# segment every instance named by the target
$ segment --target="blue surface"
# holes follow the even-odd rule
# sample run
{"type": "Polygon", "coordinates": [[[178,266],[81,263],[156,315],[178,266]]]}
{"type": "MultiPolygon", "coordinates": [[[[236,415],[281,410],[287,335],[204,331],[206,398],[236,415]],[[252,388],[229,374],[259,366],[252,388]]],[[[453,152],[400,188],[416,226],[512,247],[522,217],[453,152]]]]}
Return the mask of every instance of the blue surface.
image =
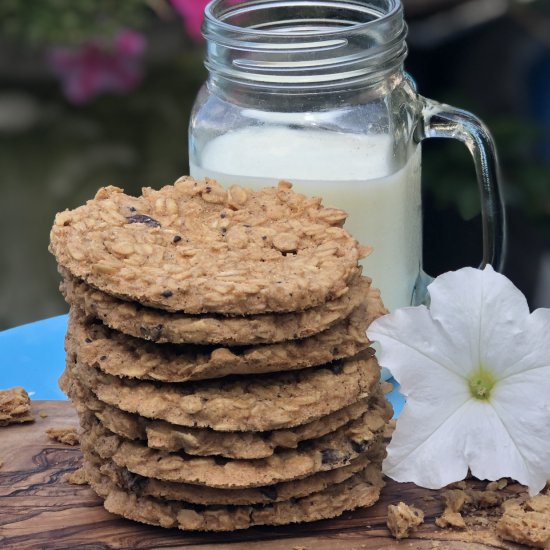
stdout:
{"type": "MultiPolygon", "coordinates": [[[[57,381],[65,366],[64,337],[67,326],[67,315],[63,315],[0,332],[0,388],[9,388],[15,386],[23,386],[29,393],[33,399],[42,400],[67,399],[58,387],[57,381]]],[[[389,380],[394,383],[395,389],[387,396],[394,408],[396,417],[401,411],[404,403],[402,395],[398,392],[395,381],[389,380]]]]}
{"type": "Polygon", "coordinates": [[[394,414],[393,419],[397,418],[401,412],[404,406],[405,402],[404,396],[399,392],[399,385],[393,378],[388,381],[393,384],[394,388],[393,391],[386,395],[387,399],[389,400],[392,405],[394,410],[394,414]]]}
{"type": "Polygon", "coordinates": [[[20,326],[15,328],[0,332],[0,388],[9,388],[15,386],[23,386],[29,393],[32,399],[44,400],[67,399],[56,383],[65,366],[64,337],[67,326],[67,315],[56,317],[20,326]]]}

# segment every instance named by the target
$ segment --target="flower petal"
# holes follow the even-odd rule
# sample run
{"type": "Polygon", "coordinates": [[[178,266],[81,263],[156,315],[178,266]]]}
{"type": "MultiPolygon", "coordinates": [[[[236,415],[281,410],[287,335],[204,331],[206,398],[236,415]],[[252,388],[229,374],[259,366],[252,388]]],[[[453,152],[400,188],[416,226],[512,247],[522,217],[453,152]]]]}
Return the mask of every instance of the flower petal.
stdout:
{"type": "Polygon", "coordinates": [[[465,479],[468,469],[463,450],[463,428],[471,419],[468,414],[468,396],[457,394],[445,396],[439,390],[439,397],[435,399],[436,403],[425,401],[409,400],[397,422],[397,426],[387,450],[387,456],[383,464],[383,472],[396,481],[405,482],[413,482],[420,486],[435,489],[440,488],[454,481],[465,479]]]}
{"type": "MultiPolygon", "coordinates": [[[[548,474],[548,467],[540,468],[542,460],[549,461],[550,453],[545,453],[531,472],[530,463],[525,457],[525,441],[514,440],[505,424],[501,421],[500,414],[490,403],[471,398],[466,401],[448,416],[433,430],[435,424],[434,415],[418,415],[418,406],[408,409],[398,421],[396,430],[388,448],[388,455],[383,465],[385,474],[398,481],[411,481],[422,487],[437,489],[464,478],[469,468],[473,475],[479,479],[495,480],[504,477],[511,477],[529,486],[532,493],[537,493],[544,487],[548,474]]],[[[534,453],[531,458],[538,457],[539,442],[530,448],[534,453]]]]}
{"type": "Polygon", "coordinates": [[[119,57],[138,57],[143,54],[146,47],[146,39],[144,35],[132,29],[120,29],[118,32],[114,40],[114,50],[119,57]]]}
{"type": "Polygon", "coordinates": [[[405,392],[410,388],[409,384],[416,384],[427,370],[444,369],[459,377],[464,376],[470,369],[464,362],[461,344],[443,330],[440,324],[434,322],[429,310],[424,306],[412,308],[403,308],[395,310],[390,314],[375,320],[369,327],[367,331],[369,339],[379,342],[381,346],[379,361],[382,366],[388,368],[396,379],[401,383],[405,392]]]}
{"type": "Polygon", "coordinates": [[[439,276],[429,287],[431,300],[430,311],[435,322],[439,323],[444,331],[453,336],[454,341],[462,350],[465,363],[474,370],[484,365],[495,373],[522,358],[529,349],[523,334],[523,330],[529,316],[529,308],[525,298],[509,279],[493,270],[492,266],[487,266],[484,270],[465,268],[439,276]]]}
{"type": "Polygon", "coordinates": [[[498,383],[493,390],[491,403],[505,431],[507,444],[502,446],[500,453],[504,460],[508,460],[509,465],[508,470],[504,475],[511,477],[528,486],[531,494],[538,494],[550,477],[550,403],[548,399],[550,380],[550,358],[548,352],[545,359],[546,365],[513,375],[498,383]]]}
{"type": "Polygon", "coordinates": [[[204,16],[204,9],[209,0],[170,0],[173,6],[184,19],[185,26],[188,33],[191,38],[196,41],[201,41],[202,39],[201,27],[204,16]]]}
{"type": "Polygon", "coordinates": [[[512,440],[497,411],[490,402],[472,399],[470,405],[471,414],[470,425],[466,425],[462,428],[467,431],[464,448],[464,456],[473,476],[479,479],[495,480],[505,477],[511,477],[517,480],[526,480],[527,469],[519,450],[512,440]]]}
{"type": "Polygon", "coordinates": [[[531,314],[525,323],[521,334],[522,344],[519,346],[525,351],[520,357],[516,357],[516,353],[510,353],[506,358],[502,360],[502,364],[507,366],[501,368],[500,378],[504,379],[515,374],[526,372],[530,370],[548,366],[550,363],[550,309],[538,309],[531,314]]]}

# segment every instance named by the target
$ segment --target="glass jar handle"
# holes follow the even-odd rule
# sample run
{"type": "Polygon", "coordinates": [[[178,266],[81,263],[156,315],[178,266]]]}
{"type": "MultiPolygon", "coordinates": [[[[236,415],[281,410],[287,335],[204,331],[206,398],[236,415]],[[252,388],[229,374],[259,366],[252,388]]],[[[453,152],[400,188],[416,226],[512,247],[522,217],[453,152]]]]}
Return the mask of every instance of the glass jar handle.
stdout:
{"type": "MultiPolygon", "coordinates": [[[[490,263],[496,271],[501,271],[503,267],[506,241],[505,225],[505,212],[499,184],[499,172],[496,149],[491,134],[481,120],[468,112],[421,97],[422,109],[420,120],[415,133],[415,140],[419,142],[431,138],[445,138],[456,139],[464,143],[473,157],[480,192],[483,235],[483,256],[480,268],[490,263]]],[[[432,279],[425,274],[421,274],[415,290],[414,302],[417,304],[426,302],[426,286],[432,279]]]]}

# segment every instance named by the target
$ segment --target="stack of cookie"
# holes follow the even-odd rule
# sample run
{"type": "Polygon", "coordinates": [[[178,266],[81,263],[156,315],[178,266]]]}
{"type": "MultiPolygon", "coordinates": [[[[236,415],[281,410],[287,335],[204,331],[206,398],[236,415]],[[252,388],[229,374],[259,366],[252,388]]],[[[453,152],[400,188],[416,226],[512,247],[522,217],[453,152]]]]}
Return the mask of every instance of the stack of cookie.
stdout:
{"type": "Polygon", "coordinates": [[[60,384],[76,405],[81,421],[85,476],[109,511],[140,522],[191,530],[234,530],[262,524],[276,525],[334,517],[345,511],[375,503],[382,486],[383,430],[392,413],[378,385],[380,371],[365,332],[371,320],[385,313],[378,293],[362,275],[357,261],[367,252],[342,228],[346,213],[322,206],[320,200],[295,194],[288,183],[256,192],[234,186],[227,190],[211,180],[198,182],[186,177],[160,190],[145,189],[140,197],[129,197],[116,187],[104,188],[85,206],[58,214],[51,235],[51,248],[63,277],[62,290],[71,308],[66,344],[68,364],[60,384]]]}

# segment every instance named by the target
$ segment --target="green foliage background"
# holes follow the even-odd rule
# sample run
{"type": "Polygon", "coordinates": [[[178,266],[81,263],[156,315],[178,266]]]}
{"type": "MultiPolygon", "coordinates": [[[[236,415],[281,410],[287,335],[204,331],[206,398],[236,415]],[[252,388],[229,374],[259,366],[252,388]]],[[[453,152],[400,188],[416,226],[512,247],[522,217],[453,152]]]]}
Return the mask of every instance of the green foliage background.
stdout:
{"type": "Polygon", "coordinates": [[[140,28],[144,26],[150,11],[143,0],[1,0],[0,5],[0,36],[37,46],[45,44],[77,44],[93,38],[109,38],[121,27],[140,28]]]}

